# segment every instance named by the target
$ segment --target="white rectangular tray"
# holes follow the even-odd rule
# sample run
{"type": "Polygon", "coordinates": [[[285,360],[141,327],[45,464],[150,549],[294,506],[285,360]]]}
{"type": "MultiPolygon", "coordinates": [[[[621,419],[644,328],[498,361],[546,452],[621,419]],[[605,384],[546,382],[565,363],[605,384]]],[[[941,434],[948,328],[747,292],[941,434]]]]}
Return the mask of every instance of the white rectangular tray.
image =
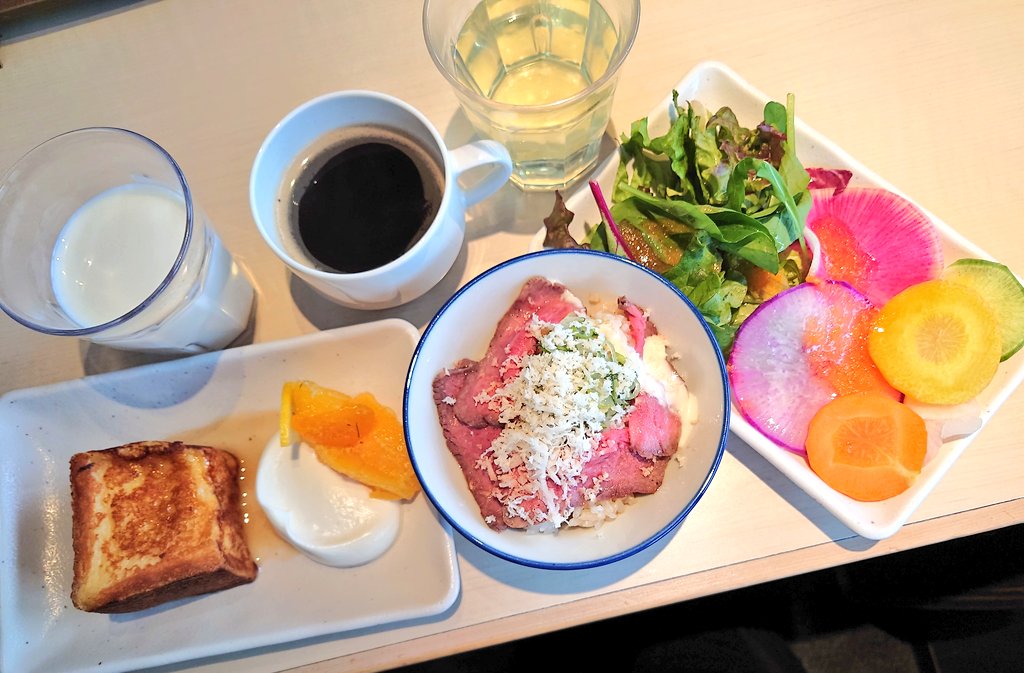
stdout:
{"type": "MultiPolygon", "coordinates": [[[[781,448],[750,425],[733,404],[730,429],[857,534],[870,539],[883,539],[897,533],[977,434],[943,444],[940,451],[928,461],[914,485],[899,496],[875,503],[859,502],[837,492],[827,485],[811,470],[803,457],[781,448]]],[[[712,112],[725,105],[732,108],[741,124],[750,126],[762,119],[764,105],[771,99],[746,82],[724,64],[704,61],[696,66],[676,86],[680,103],[689,100],[698,101],[712,112]]],[[[852,186],[876,186],[914,201],[797,118],[797,154],[805,167],[846,168],[853,172],[852,186]]],[[[1001,364],[994,380],[979,397],[983,425],[1024,380],[1024,356],[1019,355],[1001,364]]],[[[935,224],[942,242],[946,264],[964,257],[995,259],[922,207],[935,224]]],[[[566,205],[575,215],[569,231],[580,241],[586,225],[600,221],[600,215],[588,186],[582,183],[566,197],[566,205]]],[[[668,130],[672,99],[669,93],[649,114],[649,126],[652,137],[668,130]]],[[[613,153],[593,174],[606,194],[610,195],[619,161],[617,153],[613,153]]],[[[531,249],[539,249],[543,246],[544,230],[533,238],[531,249]]]]}
{"type": "Polygon", "coordinates": [[[260,452],[276,431],[282,382],[304,378],[353,394],[366,390],[400,414],[406,370],[419,334],[410,323],[394,319],[322,332],[285,341],[254,345],[12,393],[0,400],[0,670],[13,672],[116,671],[142,668],[438,614],[452,605],[459,592],[458,568],[451,531],[421,494],[403,508],[399,538],[385,554],[365,565],[348,569],[320,566],[293,549],[274,533],[256,501],[253,485],[260,452]],[[70,602],[72,571],[69,459],[73,453],[148,439],[177,439],[229,449],[242,460],[247,539],[259,566],[259,577],[251,584],[130,614],[109,615],[80,612],[70,602]]]}

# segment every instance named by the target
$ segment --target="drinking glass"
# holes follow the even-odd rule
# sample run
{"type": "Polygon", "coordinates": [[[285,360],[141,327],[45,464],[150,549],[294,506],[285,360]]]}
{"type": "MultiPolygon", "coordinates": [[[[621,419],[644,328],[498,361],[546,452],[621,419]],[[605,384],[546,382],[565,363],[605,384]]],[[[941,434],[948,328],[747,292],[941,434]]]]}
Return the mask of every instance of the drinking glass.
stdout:
{"type": "Polygon", "coordinates": [[[155,142],[135,132],[114,128],[85,128],[58,135],[30,150],[0,180],[0,308],[21,324],[44,334],[80,337],[117,348],[174,353],[202,352],[225,347],[247,327],[253,304],[254,290],[194,201],[182,171],[172,157],[155,142]]]}
{"type": "Polygon", "coordinates": [[[468,119],[481,136],[498,141],[507,147],[513,160],[512,180],[526,190],[547,190],[567,187],[595,163],[607,123],[619,70],[634,41],[639,23],[639,0],[425,0],[422,23],[428,50],[438,68],[451,84],[468,119]]]}

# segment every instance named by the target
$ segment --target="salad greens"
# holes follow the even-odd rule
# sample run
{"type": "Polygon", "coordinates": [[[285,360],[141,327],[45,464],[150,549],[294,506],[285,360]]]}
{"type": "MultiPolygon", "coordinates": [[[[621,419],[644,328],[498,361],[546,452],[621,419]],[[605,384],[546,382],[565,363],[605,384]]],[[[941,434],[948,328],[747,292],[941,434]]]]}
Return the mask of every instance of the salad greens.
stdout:
{"type": "MultiPolygon", "coordinates": [[[[630,257],[664,276],[686,294],[702,313],[723,351],[727,353],[738,327],[757,305],[782,290],[804,281],[809,261],[802,237],[805,220],[812,201],[808,188],[810,178],[796,154],[793,96],[789,96],[786,105],[771,101],[764,107],[764,120],[753,128],[743,128],[728,106],[705,118],[690,101],[682,105],[673,91],[673,116],[670,128],[663,136],[651,137],[647,118],[637,120],[621,139],[620,158],[609,210],[629,250],[623,250],[604,221],[589,229],[584,245],[630,257]]],[[[569,248],[577,244],[566,231],[572,216],[558,196],[553,214],[544,221],[549,231],[544,245],[569,248]]]]}

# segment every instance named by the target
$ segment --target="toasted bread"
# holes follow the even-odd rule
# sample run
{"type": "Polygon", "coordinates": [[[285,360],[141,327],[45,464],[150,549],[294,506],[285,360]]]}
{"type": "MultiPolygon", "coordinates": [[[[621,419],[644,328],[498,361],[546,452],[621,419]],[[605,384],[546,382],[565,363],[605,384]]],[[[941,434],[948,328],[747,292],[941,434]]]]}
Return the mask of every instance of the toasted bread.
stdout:
{"type": "Polygon", "coordinates": [[[217,591],[253,581],[258,573],[244,537],[238,481],[238,461],[228,451],[176,442],[138,442],[104,450],[79,453],[71,457],[72,527],[74,559],[72,602],[80,610],[109,613],[132,612],[184,597],[217,591]]]}

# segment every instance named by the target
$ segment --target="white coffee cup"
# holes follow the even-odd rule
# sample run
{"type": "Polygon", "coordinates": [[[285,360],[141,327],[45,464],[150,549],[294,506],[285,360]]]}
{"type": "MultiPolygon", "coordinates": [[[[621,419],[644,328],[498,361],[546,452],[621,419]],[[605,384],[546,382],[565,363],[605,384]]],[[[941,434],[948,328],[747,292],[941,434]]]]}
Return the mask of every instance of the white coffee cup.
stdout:
{"type": "Polygon", "coordinates": [[[331,93],[306,102],[287,115],[268,135],[256,156],[250,179],[250,204],[257,227],[267,244],[291,270],[327,297],[343,305],[364,309],[388,308],[409,302],[425,293],[440,281],[453,265],[464,241],[466,208],[494,193],[508,180],[512,169],[509,153],[501,144],[487,140],[476,141],[453,150],[448,149],[436,128],[418,111],[403,101],[382,93],[356,90],[331,93]],[[418,241],[397,258],[381,266],[364,271],[346,273],[320,268],[313,261],[296,255],[289,223],[283,222],[278,202],[287,174],[318,140],[341,129],[367,125],[385,127],[404,134],[436,159],[443,174],[443,191],[435,217],[418,241]],[[458,178],[471,169],[478,169],[481,176],[471,187],[463,188],[458,178]]]}

